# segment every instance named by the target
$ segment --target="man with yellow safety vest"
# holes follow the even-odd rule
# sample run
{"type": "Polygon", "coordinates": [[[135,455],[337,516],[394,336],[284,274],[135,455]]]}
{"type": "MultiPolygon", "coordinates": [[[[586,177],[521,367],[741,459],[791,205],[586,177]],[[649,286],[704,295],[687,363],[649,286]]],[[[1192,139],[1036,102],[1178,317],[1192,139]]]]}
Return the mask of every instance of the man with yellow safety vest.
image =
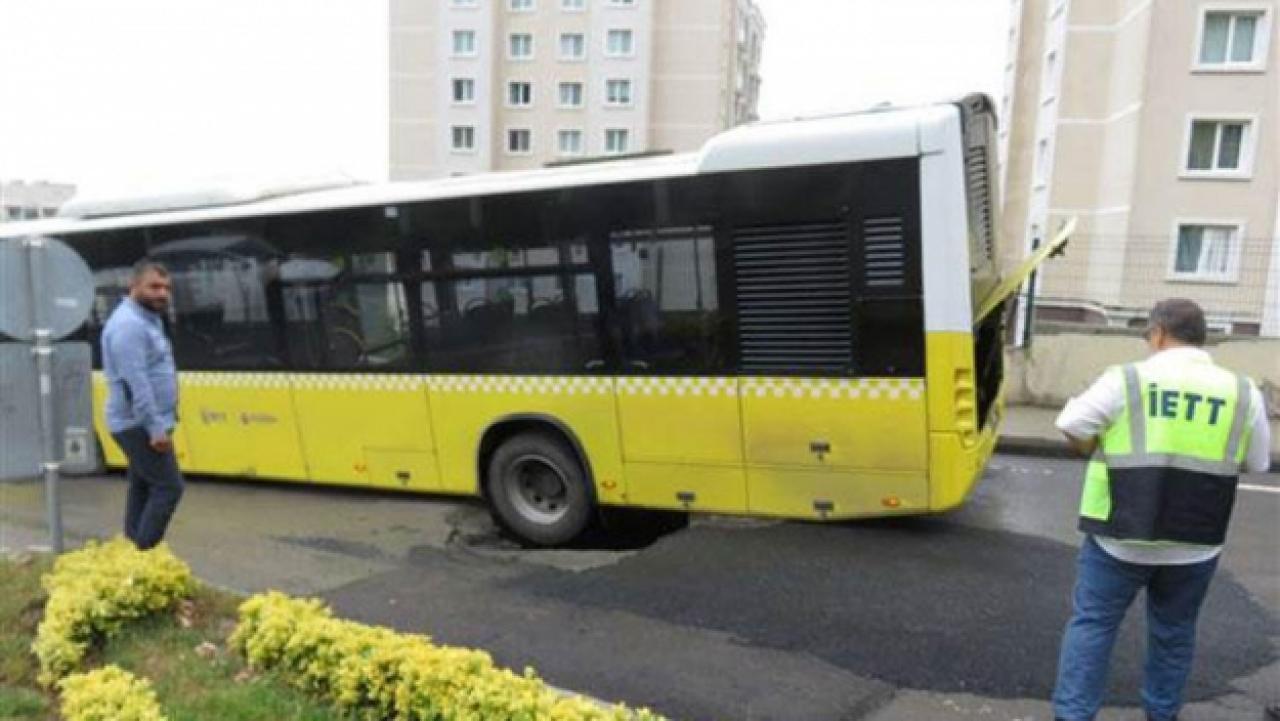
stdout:
{"type": "Polygon", "coordinates": [[[1154,305],[1145,335],[1153,355],[1143,361],[1109,369],[1083,394],[1070,400],[1055,423],[1075,449],[1090,456],[1078,523],[1085,536],[1079,556],[1072,615],[1063,638],[1053,702],[1055,718],[1065,721],[1091,721],[1102,706],[1110,657],[1120,623],[1140,588],[1146,590],[1148,637],[1142,699],[1149,721],[1176,720],[1193,657],[1196,619],[1219,559],[1235,499],[1239,471],[1264,472],[1269,464],[1269,428],[1261,394],[1248,379],[1216,365],[1202,347],[1207,335],[1203,312],[1192,300],[1170,299],[1154,305]]]}

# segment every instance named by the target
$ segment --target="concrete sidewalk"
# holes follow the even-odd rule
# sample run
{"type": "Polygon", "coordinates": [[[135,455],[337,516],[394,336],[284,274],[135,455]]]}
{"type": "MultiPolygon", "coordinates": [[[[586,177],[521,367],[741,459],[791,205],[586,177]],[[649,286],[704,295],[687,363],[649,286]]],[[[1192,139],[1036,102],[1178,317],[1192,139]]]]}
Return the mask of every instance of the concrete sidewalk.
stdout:
{"type": "MultiPolygon", "coordinates": [[[[1025,405],[1008,405],[1005,409],[1000,438],[997,444],[997,451],[1004,453],[1053,457],[1076,458],[1076,454],[1068,448],[1062,434],[1053,423],[1062,408],[1025,405]]],[[[1271,427],[1272,433],[1271,472],[1280,471],[1280,424],[1272,420],[1271,427]]]]}

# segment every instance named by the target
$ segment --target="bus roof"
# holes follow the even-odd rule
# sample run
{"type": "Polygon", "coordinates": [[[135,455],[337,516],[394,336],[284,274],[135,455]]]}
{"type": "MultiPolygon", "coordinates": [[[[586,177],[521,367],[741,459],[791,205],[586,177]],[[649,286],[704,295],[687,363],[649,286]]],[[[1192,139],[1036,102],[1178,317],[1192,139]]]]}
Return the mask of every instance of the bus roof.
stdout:
{"type": "Polygon", "coordinates": [[[227,200],[203,207],[173,208],[185,196],[172,194],[150,198],[104,199],[97,204],[73,201],[67,205],[68,214],[46,219],[0,224],[0,238],[46,235],[277,215],[313,211],[375,207],[429,200],[479,196],[687,176],[696,174],[918,156],[931,143],[924,137],[926,124],[957,115],[954,104],[943,103],[914,107],[896,107],[818,117],[760,122],[739,126],[712,137],[698,152],[428,180],[348,185],[290,193],[271,185],[269,194],[182,191],[189,197],[227,200]],[[108,215],[113,209],[150,207],[161,209],[108,215]]]}

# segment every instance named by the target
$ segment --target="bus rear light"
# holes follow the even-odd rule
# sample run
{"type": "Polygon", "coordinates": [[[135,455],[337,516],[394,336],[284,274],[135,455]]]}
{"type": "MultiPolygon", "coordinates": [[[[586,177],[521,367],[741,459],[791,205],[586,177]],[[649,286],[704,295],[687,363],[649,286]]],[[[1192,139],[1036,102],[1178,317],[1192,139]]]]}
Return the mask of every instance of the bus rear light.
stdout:
{"type": "Polygon", "coordinates": [[[966,448],[972,448],[977,442],[978,421],[977,414],[977,399],[972,370],[968,369],[957,369],[954,373],[954,403],[956,423],[956,428],[960,433],[962,445],[966,448]]]}

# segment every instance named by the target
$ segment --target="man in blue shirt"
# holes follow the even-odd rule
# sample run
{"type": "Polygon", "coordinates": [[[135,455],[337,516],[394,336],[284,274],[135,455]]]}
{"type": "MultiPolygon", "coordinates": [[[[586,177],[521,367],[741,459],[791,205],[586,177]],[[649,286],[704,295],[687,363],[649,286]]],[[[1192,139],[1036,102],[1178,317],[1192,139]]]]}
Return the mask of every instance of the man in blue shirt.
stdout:
{"type": "Polygon", "coordinates": [[[104,375],[109,388],[105,412],[108,429],[127,457],[129,485],[124,526],[125,534],[139,549],[148,550],[160,542],[183,493],[184,481],[174,454],[172,434],[177,422],[177,377],[172,350],[161,320],[170,303],[171,283],[168,271],[161,264],[144,259],[133,267],[128,296],[115,308],[103,329],[101,344],[104,375]]]}

